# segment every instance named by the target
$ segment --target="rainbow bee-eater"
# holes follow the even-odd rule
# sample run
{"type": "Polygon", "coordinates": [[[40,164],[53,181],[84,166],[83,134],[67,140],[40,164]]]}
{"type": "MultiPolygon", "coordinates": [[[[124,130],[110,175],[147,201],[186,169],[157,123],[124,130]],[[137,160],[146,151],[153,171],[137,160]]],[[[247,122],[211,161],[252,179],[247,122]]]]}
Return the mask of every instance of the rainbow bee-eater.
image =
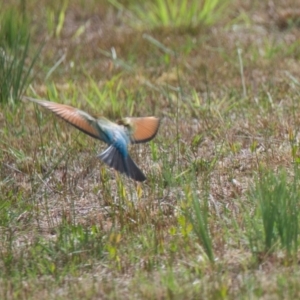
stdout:
{"type": "Polygon", "coordinates": [[[64,120],[78,129],[94,138],[98,139],[108,144],[108,148],[103,152],[96,156],[99,158],[109,166],[133,179],[137,181],[144,181],[146,178],[142,171],[136,165],[129,155],[128,150],[128,145],[131,143],[141,143],[149,141],[156,135],[160,124],[160,119],[152,116],[148,117],[138,117],[140,118],[129,117],[121,119],[118,123],[114,123],[103,117],[95,118],[83,111],[70,106],[44,100],[40,100],[28,97],[24,97],[24,99],[34,102],[46,108],[64,120]]]}

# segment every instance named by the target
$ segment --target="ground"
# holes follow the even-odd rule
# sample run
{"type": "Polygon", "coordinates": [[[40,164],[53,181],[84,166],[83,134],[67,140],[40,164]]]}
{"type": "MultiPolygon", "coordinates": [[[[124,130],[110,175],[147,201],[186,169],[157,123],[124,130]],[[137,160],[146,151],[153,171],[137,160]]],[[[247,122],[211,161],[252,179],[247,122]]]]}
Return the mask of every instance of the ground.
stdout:
{"type": "Polygon", "coordinates": [[[14,5],[19,9],[24,4],[31,34],[30,57],[43,46],[32,71],[33,79],[23,94],[33,97],[72,105],[95,115],[102,115],[112,120],[127,116],[153,115],[161,118],[161,126],[155,139],[149,143],[130,146],[130,153],[147,178],[146,182],[138,183],[110,169],[95,157],[107,146],[78,131],[41,107],[14,98],[0,104],[0,177],[0,251],[0,299],[216,299],[300,299],[298,257],[298,182],[300,107],[299,99],[300,83],[300,6],[294,1],[229,1],[222,15],[209,24],[200,23],[195,26],[147,26],[133,14],[138,1],[87,1],[32,1],[3,1],[3,11],[14,5]],[[270,212],[280,202],[279,212],[286,211],[287,221],[283,227],[276,209],[270,212]],[[288,237],[295,227],[295,235],[288,237]]]}

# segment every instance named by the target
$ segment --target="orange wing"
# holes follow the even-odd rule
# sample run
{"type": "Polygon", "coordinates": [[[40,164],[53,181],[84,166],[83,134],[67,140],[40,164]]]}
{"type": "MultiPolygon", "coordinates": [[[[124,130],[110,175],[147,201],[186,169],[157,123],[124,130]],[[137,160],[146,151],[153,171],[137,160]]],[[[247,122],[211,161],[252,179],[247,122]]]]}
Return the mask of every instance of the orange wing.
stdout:
{"type": "Polygon", "coordinates": [[[160,119],[155,117],[142,117],[140,118],[127,118],[128,124],[129,122],[131,129],[132,127],[131,138],[133,143],[139,143],[146,142],[154,138],[158,131],[160,123],[160,119]]]}
{"type": "Polygon", "coordinates": [[[40,100],[28,97],[23,97],[26,99],[36,103],[48,109],[64,120],[78,129],[91,136],[98,139],[100,138],[100,135],[96,128],[95,129],[96,122],[95,118],[86,113],[85,112],[67,105],[52,102],[45,100],[40,100]]]}

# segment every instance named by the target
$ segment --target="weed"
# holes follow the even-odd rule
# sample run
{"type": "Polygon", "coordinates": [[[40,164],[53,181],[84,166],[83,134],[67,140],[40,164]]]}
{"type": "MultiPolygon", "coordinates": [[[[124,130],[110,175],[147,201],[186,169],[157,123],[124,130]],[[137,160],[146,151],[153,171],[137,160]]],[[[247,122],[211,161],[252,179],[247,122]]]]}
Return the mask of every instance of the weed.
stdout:
{"type": "Polygon", "coordinates": [[[201,206],[200,202],[201,200],[197,197],[194,194],[191,190],[188,186],[185,193],[188,204],[189,202],[191,206],[189,211],[187,213],[187,217],[189,221],[192,225],[192,228],[198,239],[200,243],[203,248],[204,252],[211,263],[214,263],[214,255],[212,243],[212,239],[209,231],[208,214],[209,214],[208,210],[208,206],[207,197],[203,202],[201,206]]]}
{"type": "Polygon", "coordinates": [[[46,12],[47,26],[49,34],[54,36],[56,38],[60,38],[63,27],[64,26],[66,11],[68,7],[68,0],[64,0],[61,6],[61,2],[58,9],[51,8],[47,6],[46,8],[46,12]]]}
{"type": "Polygon", "coordinates": [[[263,172],[260,176],[251,192],[251,198],[257,205],[257,214],[252,223],[256,237],[259,236],[260,229],[258,225],[253,223],[262,223],[262,228],[264,240],[264,247],[263,251],[270,252],[274,251],[278,242],[281,247],[285,249],[288,255],[295,255],[298,249],[299,215],[300,212],[298,202],[299,196],[299,182],[300,176],[299,171],[296,167],[294,177],[295,178],[289,179],[285,170],[280,170],[277,174],[271,171],[263,172]]]}
{"type": "MultiPolygon", "coordinates": [[[[183,27],[188,28],[196,27],[200,25],[209,26],[215,23],[221,16],[225,9],[228,5],[228,1],[222,1],[216,0],[210,1],[206,0],[198,1],[192,0],[194,1],[162,0],[155,0],[153,1],[146,1],[142,4],[134,3],[128,7],[139,20],[143,27],[147,27],[154,28],[158,27],[181,28],[183,27]]],[[[111,3],[120,8],[120,3],[110,0],[111,3]]]]}
{"type": "Polygon", "coordinates": [[[33,77],[32,73],[33,67],[39,55],[40,50],[37,51],[30,63],[28,63],[30,43],[29,24],[24,18],[16,17],[19,13],[13,8],[6,11],[2,11],[0,18],[1,19],[0,28],[0,102],[5,103],[9,101],[9,100],[13,102],[18,99],[23,94],[33,77]]]}

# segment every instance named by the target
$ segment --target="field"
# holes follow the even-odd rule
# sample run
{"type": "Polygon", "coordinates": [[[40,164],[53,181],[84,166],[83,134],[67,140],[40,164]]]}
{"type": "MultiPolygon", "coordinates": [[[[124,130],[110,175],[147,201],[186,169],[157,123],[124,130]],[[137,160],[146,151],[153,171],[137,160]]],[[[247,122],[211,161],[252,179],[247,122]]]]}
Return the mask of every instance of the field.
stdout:
{"type": "Polygon", "coordinates": [[[0,299],[300,299],[299,277],[300,239],[300,6],[291,0],[284,1],[232,0],[225,1],[131,0],[92,0],[82,1],[10,0],[0,4],[0,299]],[[144,183],[138,183],[109,168],[96,157],[107,145],[80,132],[45,109],[32,103],[20,100],[24,95],[70,105],[95,115],[114,120],[129,116],[156,116],[162,119],[157,136],[148,143],[129,146],[131,156],[148,178],[144,183]]]}

